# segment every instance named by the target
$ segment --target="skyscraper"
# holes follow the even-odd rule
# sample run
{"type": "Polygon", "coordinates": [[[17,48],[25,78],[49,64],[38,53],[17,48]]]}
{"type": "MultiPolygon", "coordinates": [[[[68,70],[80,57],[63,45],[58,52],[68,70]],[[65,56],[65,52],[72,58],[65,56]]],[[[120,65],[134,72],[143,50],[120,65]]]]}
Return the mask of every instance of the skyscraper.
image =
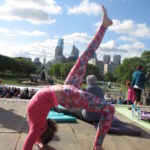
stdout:
{"type": "Polygon", "coordinates": [[[68,57],[68,61],[76,61],[77,60],[79,56],[79,50],[78,49],[74,44],[72,48],[71,55],[68,57]]]}
{"type": "Polygon", "coordinates": [[[119,55],[114,55],[113,58],[113,63],[116,64],[120,64],[121,62],[121,56],[119,55]]]}
{"type": "Polygon", "coordinates": [[[60,46],[62,49],[63,51],[64,47],[64,40],[62,39],[58,39],[57,47],[58,46],[60,46]]]}
{"type": "Polygon", "coordinates": [[[64,40],[62,39],[58,39],[58,41],[57,45],[55,49],[55,58],[58,56],[62,56],[63,54],[64,44],[64,40]]]}
{"type": "Polygon", "coordinates": [[[109,64],[110,62],[110,55],[104,55],[103,58],[103,63],[105,64],[109,64]]]}
{"type": "Polygon", "coordinates": [[[73,45],[71,53],[71,56],[77,57],[78,59],[79,53],[78,47],[77,49],[75,46],[76,45],[73,45]]]}

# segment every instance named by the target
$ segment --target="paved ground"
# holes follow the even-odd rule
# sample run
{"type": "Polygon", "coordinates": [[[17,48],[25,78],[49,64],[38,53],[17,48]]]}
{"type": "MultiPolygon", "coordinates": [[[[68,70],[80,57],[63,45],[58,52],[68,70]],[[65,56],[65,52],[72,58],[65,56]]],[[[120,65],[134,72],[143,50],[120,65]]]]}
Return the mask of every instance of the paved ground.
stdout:
{"type": "MultiPolygon", "coordinates": [[[[26,107],[28,102],[22,101],[7,101],[6,99],[2,100],[0,98],[0,150],[21,150],[24,141],[28,131],[28,125],[26,119],[26,107]]],[[[58,150],[92,150],[93,141],[95,136],[95,132],[96,132],[93,126],[82,121],[78,120],[78,122],[76,123],[67,123],[63,124],[59,123],[59,130],[57,134],[51,144],[54,147],[58,150]]],[[[109,134],[107,135],[103,145],[105,150],[149,150],[150,148],[150,130],[142,126],[136,122],[134,122],[121,114],[117,112],[115,114],[119,119],[131,124],[141,131],[142,133],[142,137],[122,136],[113,135],[109,134]]]]}

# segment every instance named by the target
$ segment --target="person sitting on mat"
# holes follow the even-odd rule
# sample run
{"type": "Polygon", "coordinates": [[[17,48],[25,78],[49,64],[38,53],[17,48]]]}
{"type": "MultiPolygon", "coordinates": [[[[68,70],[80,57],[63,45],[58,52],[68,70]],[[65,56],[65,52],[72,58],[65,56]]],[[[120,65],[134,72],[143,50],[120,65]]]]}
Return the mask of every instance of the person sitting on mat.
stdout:
{"type": "MultiPolygon", "coordinates": [[[[100,116],[99,112],[92,112],[85,109],[75,109],[77,108],[70,109],[55,107],[53,110],[59,113],[63,113],[67,115],[72,115],[76,117],[81,120],[91,123],[95,122],[95,123],[99,122],[101,115],[100,116]]],[[[93,94],[100,97],[102,99],[104,99],[104,95],[103,91],[97,84],[97,77],[94,75],[88,75],[86,78],[86,83],[87,83],[85,91],[93,94]]]]}
{"type": "MultiPolygon", "coordinates": [[[[100,98],[104,99],[104,95],[103,91],[97,84],[97,77],[94,75],[88,75],[86,78],[86,84],[87,82],[86,91],[88,92],[100,97],[100,98]]],[[[83,117],[86,121],[93,122],[98,122],[101,116],[100,116],[98,112],[92,112],[85,109],[82,109],[82,113],[83,117]]]]}
{"type": "MultiPolygon", "coordinates": [[[[108,27],[112,25],[112,21],[108,18],[106,10],[102,5],[102,23],[99,29],[83,54],[79,57],[77,61],[69,73],[65,81],[64,85],[57,85],[47,86],[39,90],[32,98],[29,102],[27,109],[27,116],[29,124],[29,132],[24,143],[22,150],[31,150],[36,142],[39,142],[39,149],[44,149],[44,147],[49,141],[49,131],[54,129],[52,127],[47,121],[47,116],[50,110],[51,109],[59,104],[67,108],[83,108],[94,112],[98,112],[101,114],[101,118],[99,121],[95,139],[93,147],[93,150],[102,150],[102,144],[106,134],[111,126],[115,110],[113,106],[109,103],[99,97],[95,95],[81,90],[82,81],[84,77],[89,59],[93,56],[93,54],[98,48],[108,27]]],[[[56,128],[53,130],[56,131],[56,128]]],[[[50,139],[51,141],[51,136],[50,139]]]]}

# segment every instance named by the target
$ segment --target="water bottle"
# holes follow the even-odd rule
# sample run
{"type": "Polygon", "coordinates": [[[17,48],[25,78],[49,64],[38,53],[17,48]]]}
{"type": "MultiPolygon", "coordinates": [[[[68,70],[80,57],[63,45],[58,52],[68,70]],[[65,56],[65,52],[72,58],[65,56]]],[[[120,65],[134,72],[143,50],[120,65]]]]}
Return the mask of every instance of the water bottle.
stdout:
{"type": "Polygon", "coordinates": [[[135,104],[132,104],[132,118],[135,118],[135,104]]]}
{"type": "Polygon", "coordinates": [[[140,120],[141,118],[141,112],[140,107],[137,107],[137,119],[140,120]]]}

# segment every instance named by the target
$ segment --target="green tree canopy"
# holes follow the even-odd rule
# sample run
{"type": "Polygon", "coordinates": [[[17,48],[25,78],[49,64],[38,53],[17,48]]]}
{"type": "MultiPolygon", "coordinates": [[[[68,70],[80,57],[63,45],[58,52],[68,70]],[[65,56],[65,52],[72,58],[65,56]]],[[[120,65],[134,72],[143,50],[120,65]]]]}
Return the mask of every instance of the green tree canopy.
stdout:
{"type": "Polygon", "coordinates": [[[34,73],[35,72],[37,68],[33,62],[27,61],[22,58],[13,58],[1,55],[0,56],[0,73],[3,74],[8,73],[14,75],[21,75],[23,74],[30,75],[30,73],[34,73]]]}
{"type": "Polygon", "coordinates": [[[66,78],[72,68],[74,64],[75,63],[66,63],[62,65],[60,70],[61,74],[61,76],[64,80],[66,78]]]}
{"type": "MultiPolygon", "coordinates": [[[[56,64],[52,65],[51,69],[48,70],[48,74],[52,75],[50,76],[55,76],[57,78],[61,78],[65,79],[70,71],[74,64],[74,62],[68,62],[70,63],[60,64],[56,64]]],[[[85,77],[90,74],[93,74],[97,76],[98,79],[100,77],[99,68],[93,65],[89,64],[87,66],[85,77]]]]}
{"type": "Polygon", "coordinates": [[[150,50],[146,50],[148,51],[144,51],[141,55],[141,58],[143,63],[144,69],[146,72],[147,68],[150,68],[150,50]]]}
{"type": "Polygon", "coordinates": [[[91,64],[88,64],[87,67],[85,76],[92,74],[94,74],[98,79],[100,75],[100,72],[99,67],[95,66],[91,64]]]}
{"type": "Polygon", "coordinates": [[[108,72],[108,74],[107,72],[104,76],[104,80],[107,81],[111,81],[111,82],[115,81],[115,79],[113,75],[112,74],[108,72]]]}
{"type": "Polygon", "coordinates": [[[50,75],[55,77],[59,79],[61,77],[61,73],[60,72],[62,64],[55,64],[53,65],[52,65],[51,69],[48,70],[48,74],[50,74],[50,75]]]}
{"type": "Polygon", "coordinates": [[[137,65],[142,63],[142,62],[141,58],[137,57],[132,57],[134,58],[126,58],[124,59],[122,64],[118,66],[113,74],[113,75],[116,79],[119,83],[120,82],[125,83],[127,79],[128,80],[131,80],[132,78],[132,74],[135,70],[137,65]]]}
{"type": "Polygon", "coordinates": [[[20,65],[21,66],[20,71],[21,71],[26,74],[28,74],[35,73],[37,68],[37,67],[33,62],[26,60],[22,58],[15,58],[15,59],[20,65]]]}

